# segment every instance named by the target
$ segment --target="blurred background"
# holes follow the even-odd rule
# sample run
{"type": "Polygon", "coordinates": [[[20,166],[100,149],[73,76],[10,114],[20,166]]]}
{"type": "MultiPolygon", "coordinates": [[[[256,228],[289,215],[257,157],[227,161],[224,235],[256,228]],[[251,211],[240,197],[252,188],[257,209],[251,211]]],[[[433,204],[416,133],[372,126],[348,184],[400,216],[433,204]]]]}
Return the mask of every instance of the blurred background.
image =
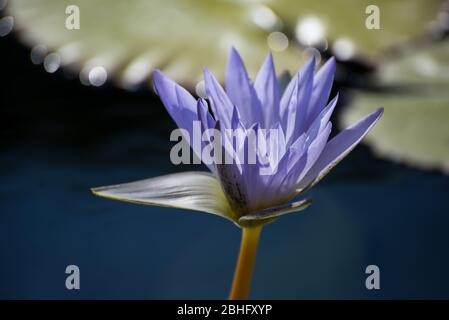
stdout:
{"type": "Polygon", "coordinates": [[[449,298],[449,176],[449,38],[449,1],[423,0],[244,1],[235,0],[187,1],[130,0],[126,1],[50,0],[0,0],[0,133],[0,299],[223,299],[229,292],[241,234],[234,225],[215,216],[181,210],[134,205],[97,198],[88,191],[91,187],[126,182],[179,171],[205,169],[171,165],[169,133],[176,127],[151,87],[151,71],[158,67],[188,88],[195,95],[204,95],[201,71],[206,65],[222,80],[230,45],[238,48],[253,77],[268,51],[273,51],[278,74],[284,83],[313,54],[320,65],[333,55],[339,60],[333,94],[340,91],[341,97],[332,121],[339,130],[379,106],[386,107],[383,118],[357,149],[317,186],[308,192],[315,202],[304,212],[282,218],[263,230],[250,297],[256,299],[342,298],[449,298]],[[65,289],[66,265],[78,265],[81,273],[81,290],[65,289]],[[365,268],[372,263],[380,268],[380,290],[365,289],[365,268]]]}

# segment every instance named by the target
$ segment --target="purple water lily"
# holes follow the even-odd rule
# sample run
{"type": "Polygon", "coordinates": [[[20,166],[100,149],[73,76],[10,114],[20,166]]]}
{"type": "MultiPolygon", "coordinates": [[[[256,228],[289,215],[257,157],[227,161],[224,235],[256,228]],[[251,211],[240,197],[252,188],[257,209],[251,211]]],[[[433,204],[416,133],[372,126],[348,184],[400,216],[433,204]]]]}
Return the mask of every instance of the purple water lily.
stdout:
{"type": "MultiPolygon", "coordinates": [[[[244,229],[241,251],[231,294],[231,298],[242,298],[247,296],[260,226],[286,213],[302,210],[311,202],[307,199],[290,202],[318,182],[355,147],[373,126],[382,114],[382,109],[373,112],[329,140],[332,125],[329,119],[337,103],[338,95],[328,103],[336,65],[334,58],[329,59],[315,74],[315,60],[311,58],[294,77],[282,92],[277,79],[271,54],[266,58],[253,84],[249,78],[241,58],[236,50],[232,49],[229,58],[224,90],[217,80],[208,69],[203,70],[207,99],[197,99],[158,70],[153,73],[155,88],[167,110],[178,126],[192,136],[194,132],[193,122],[200,121],[202,133],[212,128],[223,132],[227,129],[239,130],[244,133],[253,130],[261,141],[270,141],[269,129],[276,129],[278,134],[275,145],[263,145],[264,152],[259,152],[259,146],[252,145],[245,134],[235,137],[241,139],[246,149],[257,148],[255,163],[244,162],[231,164],[213,163],[208,165],[211,172],[189,172],[173,174],[130,183],[93,189],[95,194],[120,200],[153,205],[169,206],[202,211],[223,216],[244,229]],[[259,174],[266,165],[262,153],[269,158],[276,155],[277,160],[271,174],[259,174]]],[[[209,141],[191,145],[194,152],[200,157],[205,144],[213,142],[211,136],[209,141]]],[[[226,146],[231,138],[224,133],[220,140],[224,153],[231,152],[226,146]]]]}

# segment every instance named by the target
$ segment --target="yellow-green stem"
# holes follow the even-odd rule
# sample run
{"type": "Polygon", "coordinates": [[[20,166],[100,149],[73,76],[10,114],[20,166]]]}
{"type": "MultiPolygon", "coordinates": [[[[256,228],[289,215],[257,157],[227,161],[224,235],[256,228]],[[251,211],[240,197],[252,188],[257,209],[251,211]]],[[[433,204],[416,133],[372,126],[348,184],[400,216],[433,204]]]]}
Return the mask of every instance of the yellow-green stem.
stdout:
{"type": "Polygon", "coordinates": [[[240,300],[247,299],[248,297],[251,281],[256,255],[259,238],[262,226],[242,228],[242,236],[239,255],[236,267],[231,291],[229,297],[230,300],[240,300]]]}

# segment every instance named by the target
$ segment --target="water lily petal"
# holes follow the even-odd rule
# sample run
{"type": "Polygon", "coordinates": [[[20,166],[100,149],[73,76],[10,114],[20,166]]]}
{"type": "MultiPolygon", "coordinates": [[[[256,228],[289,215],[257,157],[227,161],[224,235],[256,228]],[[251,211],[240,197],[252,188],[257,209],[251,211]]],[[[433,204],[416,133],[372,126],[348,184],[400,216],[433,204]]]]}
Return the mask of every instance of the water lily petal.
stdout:
{"type": "Polygon", "coordinates": [[[319,158],[327,144],[328,139],[330,135],[332,127],[332,123],[328,122],[326,126],[310,144],[307,149],[306,158],[306,162],[299,176],[296,176],[296,182],[301,180],[313,166],[319,158]]]}
{"type": "Polygon", "coordinates": [[[227,67],[225,83],[226,92],[232,103],[237,107],[240,114],[242,122],[248,127],[257,122],[261,122],[262,114],[262,110],[261,105],[254,88],[250,80],[243,62],[242,59],[236,50],[232,47],[230,54],[227,67]]]}
{"type": "Polygon", "coordinates": [[[258,221],[264,221],[262,220],[277,218],[283,215],[290,213],[301,211],[305,209],[312,203],[312,199],[303,199],[303,200],[268,208],[262,210],[249,213],[244,215],[245,216],[240,217],[239,222],[243,223],[251,221],[253,222],[258,221]]]}
{"type": "Polygon", "coordinates": [[[326,105],[331,91],[336,65],[335,58],[331,57],[319,70],[314,77],[313,86],[313,91],[309,106],[308,114],[307,116],[309,122],[313,121],[326,105]]]}
{"type": "MultiPolygon", "coordinates": [[[[239,214],[246,210],[247,200],[245,189],[245,182],[242,173],[242,165],[235,160],[232,148],[229,144],[229,140],[224,133],[221,135],[222,141],[222,146],[221,151],[222,157],[221,162],[216,164],[217,174],[223,190],[234,213],[239,214]]],[[[219,120],[216,123],[216,129],[223,133],[224,131],[219,120]]]]}
{"type": "Polygon", "coordinates": [[[250,207],[253,204],[258,202],[263,187],[263,183],[261,183],[261,179],[260,172],[262,165],[259,153],[258,154],[257,137],[261,131],[260,128],[260,124],[256,123],[247,130],[247,136],[245,139],[245,143],[244,150],[247,151],[247,155],[246,162],[242,166],[242,170],[245,187],[246,199],[250,207]]]}
{"type": "Polygon", "coordinates": [[[288,145],[303,133],[306,128],[306,119],[308,107],[309,105],[313,87],[313,80],[315,63],[315,59],[312,57],[296,76],[294,82],[294,87],[290,96],[286,98],[285,105],[283,105],[283,100],[281,100],[281,119],[286,132],[286,140],[288,145]]]}
{"type": "Polygon", "coordinates": [[[283,73],[280,80],[278,81],[280,82],[282,91],[280,103],[280,116],[284,114],[286,111],[292,94],[294,90],[297,85],[296,83],[298,74],[304,72],[305,67],[306,69],[307,64],[304,64],[297,73],[292,76],[291,77],[289,73],[283,73]],[[289,83],[285,85],[284,81],[289,83]]]}
{"type": "Polygon", "coordinates": [[[310,126],[307,130],[307,135],[313,140],[325,129],[329,122],[332,114],[337,104],[339,95],[337,94],[320,113],[310,125],[310,126]]]}
{"type": "Polygon", "coordinates": [[[215,124],[215,120],[212,117],[208,110],[208,106],[206,100],[202,98],[199,98],[197,104],[197,109],[198,119],[201,123],[202,127],[202,130],[210,129],[214,128],[215,124]]]}
{"type": "Polygon", "coordinates": [[[196,145],[192,143],[192,138],[194,134],[193,130],[194,126],[194,121],[198,121],[197,108],[197,102],[189,92],[177,84],[158,70],[153,72],[153,80],[155,88],[168,112],[179,128],[185,129],[189,135],[184,137],[190,144],[194,152],[199,159],[201,156],[201,144],[196,145]]]}
{"type": "Polygon", "coordinates": [[[333,168],[345,157],[350,153],[369,131],[374,125],[383,113],[383,108],[380,108],[360,120],[340,133],[328,142],[320,156],[313,166],[305,176],[299,183],[297,187],[297,192],[302,192],[316,184],[333,168]]]}
{"type": "Polygon", "coordinates": [[[141,204],[180,208],[185,209],[207,212],[213,214],[218,215],[230,220],[235,221],[234,217],[227,200],[221,188],[219,181],[211,174],[207,172],[183,172],[156,177],[134,182],[95,188],[91,191],[96,195],[117,200],[141,204]]]}
{"type": "Polygon", "coordinates": [[[305,73],[306,69],[310,68],[311,66],[311,58],[307,63],[303,65],[299,71],[292,77],[283,91],[281,96],[280,105],[280,115],[282,115],[286,112],[291,96],[297,85],[296,80],[297,80],[297,76],[302,73],[305,73]]]}
{"type": "MultiPolygon", "coordinates": [[[[328,122],[325,129],[312,141],[303,142],[297,149],[293,144],[290,148],[290,156],[288,160],[287,171],[283,167],[284,172],[275,177],[275,185],[280,185],[291,198],[296,192],[293,191],[297,184],[307,173],[317,160],[325,147],[331,131],[332,124],[328,122]],[[287,190],[292,190],[290,195],[287,190]]],[[[304,141],[304,137],[309,138],[305,135],[303,135],[299,138],[304,141]]]]}
{"type": "Polygon", "coordinates": [[[280,93],[279,84],[276,75],[272,54],[269,53],[256,77],[254,85],[257,95],[261,103],[264,120],[264,127],[268,129],[274,126],[280,119],[279,109],[280,107],[280,93]]]}
{"type": "MultiPolygon", "coordinates": [[[[201,137],[196,137],[201,140],[201,152],[205,150],[206,146],[211,143],[213,143],[211,137],[209,129],[213,129],[215,125],[215,121],[212,117],[208,111],[207,103],[204,99],[200,98],[197,103],[197,111],[198,119],[201,124],[201,137]],[[203,141],[203,135],[204,137],[206,141],[203,141]]],[[[202,159],[212,173],[216,174],[216,168],[214,163],[209,163],[209,161],[205,161],[202,159]]]]}
{"type": "MultiPolygon", "coordinates": [[[[265,205],[272,203],[276,199],[283,202],[288,201],[295,195],[295,185],[291,182],[295,183],[296,179],[290,178],[293,176],[298,177],[306,164],[307,158],[305,155],[306,148],[289,148],[272,172],[264,177],[266,179],[263,191],[259,195],[259,203],[265,205]],[[272,192],[276,189],[276,193],[272,192]]],[[[306,135],[303,135],[301,139],[304,141],[306,135]]]]}
{"type": "Polygon", "coordinates": [[[237,108],[234,107],[233,113],[231,121],[231,127],[232,131],[226,133],[228,140],[229,144],[225,144],[225,146],[230,146],[231,148],[229,151],[234,155],[234,159],[238,164],[243,166],[244,163],[246,163],[246,153],[244,149],[245,145],[245,140],[247,135],[247,131],[244,125],[241,120],[241,117],[237,108]]]}
{"type": "Polygon", "coordinates": [[[231,124],[231,120],[233,109],[233,105],[226,93],[212,73],[206,68],[204,68],[204,77],[206,93],[209,99],[212,111],[214,114],[215,120],[220,120],[224,128],[230,128],[231,124]]]}
{"type": "Polygon", "coordinates": [[[191,133],[193,121],[197,119],[196,108],[197,110],[197,103],[193,96],[186,90],[177,84],[159,70],[155,70],[153,73],[153,81],[155,88],[163,103],[170,115],[179,127],[187,130],[191,133]]]}

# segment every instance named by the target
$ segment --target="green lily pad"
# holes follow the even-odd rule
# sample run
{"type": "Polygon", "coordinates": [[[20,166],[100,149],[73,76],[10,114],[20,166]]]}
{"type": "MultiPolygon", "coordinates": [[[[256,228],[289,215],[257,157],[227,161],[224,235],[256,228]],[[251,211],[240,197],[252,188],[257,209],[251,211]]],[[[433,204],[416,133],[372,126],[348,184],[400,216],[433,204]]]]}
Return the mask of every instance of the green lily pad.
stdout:
{"type": "MultiPolygon", "coordinates": [[[[106,70],[109,78],[113,75],[119,84],[125,87],[132,87],[148,78],[152,70],[160,68],[177,81],[193,89],[202,78],[202,70],[205,65],[214,72],[219,79],[223,79],[226,62],[231,46],[235,46],[243,56],[251,75],[255,75],[269,50],[268,37],[275,28],[277,17],[266,7],[245,1],[212,0],[208,1],[192,0],[133,0],[121,1],[99,0],[13,0],[7,6],[8,13],[14,17],[16,30],[20,38],[31,46],[40,45],[60,55],[62,65],[70,67],[77,71],[83,70],[89,72],[94,66],[101,66],[106,70]],[[66,19],[70,16],[66,12],[66,8],[73,5],[78,6],[80,13],[80,29],[68,30],[66,26],[66,19]],[[269,25],[263,18],[268,9],[269,25]],[[255,24],[254,11],[257,19],[255,24]]],[[[274,54],[278,70],[296,71],[304,61],[302,51],[292,45],[285,47],[285,39],[277,39],[275,35],[274,41],[282,41],[278,47],[283,50],[274,54]]]]}
{"type": "MultiPolygon", "coordinates": [[[[348,39],[353,45],[357,54],[375,56],[387,48],[399,44],[423,33],[431,21],[435,19],[444,1],[438,0],[379,0],[375,1],[365,0],[334,0],[330,1],[284,0],[275,0],[268,4],[285,22],[290,30],[294,30],[305,20],[312,17],[316,20],[308,20],[310,27],[315,26],[315,31],[318,23],[322,23],[322,32],[329,45],[340,39],[345,39],[342,45],[347,48],[348,39]],[[380,29],[367,29],[365,23],[366,19],[373,12],[369,10],[367,15],[366,10],[369,5],[376,5],[379,9],[379,15],[380,29]]],[[[305,26],[304,33],[310,30],[305,26]]]]}
{"type": "Polygon", "coordinates": [[[449,67],[449,42],[444,42],[425,49],[421,49],[416,52],[387,63],[377,72],[377,77],[381,85],[380,91],[372,92],[357,91],[351,104],[345,110],[341,118],[342,126],[345,126],[375,107],[383,106],[385,110],[383,117],[365,140],[380,156],[428,169],[439,169],[449,174],[449,128],[448,124],[449,114],[449,67]]]}

